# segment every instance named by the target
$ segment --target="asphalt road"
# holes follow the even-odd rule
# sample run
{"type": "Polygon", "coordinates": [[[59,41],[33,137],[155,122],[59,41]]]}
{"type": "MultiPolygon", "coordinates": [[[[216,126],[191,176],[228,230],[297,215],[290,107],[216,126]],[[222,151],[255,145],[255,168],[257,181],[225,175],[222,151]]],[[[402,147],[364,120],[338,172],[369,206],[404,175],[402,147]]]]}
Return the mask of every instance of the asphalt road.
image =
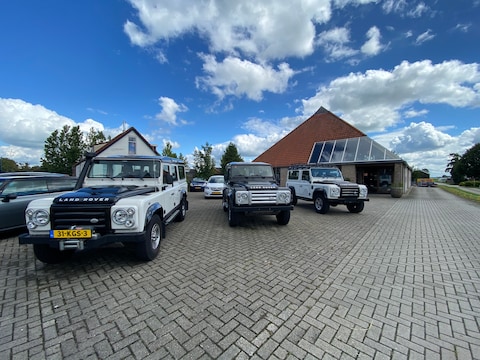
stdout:
{"type": "Polygon", "coordinates": [[[344,206],[333,207],[327,215],[316,214],[311,203],[299,201],[287,226],[278,226],[274,216],[247,217],[236,229],[229,227],[219,199],[204,200],[202,193],[189,193],[190,209],[184,222],[169,225],[157,259],[147,263],[140,262],[122,246],[115,246],[77,255],[68,263],[52,266],[36,261],[31,246],[19,246],[16,236],[0,240],[0,359],[340,359],[480,359],[480,205],[458,198],[438,188],[413,188],[409,195],[396,199],[383,195],[373,195],[361,214],[350,214],[344,206]]]}

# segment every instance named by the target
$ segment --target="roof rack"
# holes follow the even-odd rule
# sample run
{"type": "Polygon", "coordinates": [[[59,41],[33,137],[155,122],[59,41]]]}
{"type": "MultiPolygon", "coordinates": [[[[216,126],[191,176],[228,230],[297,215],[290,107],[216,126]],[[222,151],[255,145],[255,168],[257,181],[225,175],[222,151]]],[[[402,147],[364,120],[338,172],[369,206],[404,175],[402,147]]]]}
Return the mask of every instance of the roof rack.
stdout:
{"type": "Polygon", "coordinates": [[[289,170],[300,169],[308,169],[312,167],[332,168],[337,168],[337,166],[331,164],[319,163],[308,163],[304,164],[293,164],[288,167],[289,170]]]}

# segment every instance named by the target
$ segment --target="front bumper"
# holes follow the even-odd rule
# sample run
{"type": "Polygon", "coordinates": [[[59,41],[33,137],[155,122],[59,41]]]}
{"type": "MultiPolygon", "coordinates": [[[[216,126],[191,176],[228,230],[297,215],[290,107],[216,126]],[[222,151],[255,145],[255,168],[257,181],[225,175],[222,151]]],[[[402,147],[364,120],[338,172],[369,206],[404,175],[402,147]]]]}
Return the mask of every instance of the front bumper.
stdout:
{"type": "Polygon", "coordinates": [[[79,250],[94,249],[109,244],[121,242],[124,243],[136,243],[145,241],[145,232],[139,232],[141,233],[127,234],[108,234],[90,239],[55,239],[45,235],[33,236],[28,233],[19,235],[19,244],[39,244],[48,245],[52,248],[63,250],[72,249],[79,250]]]}
{"type": "Polygon", "coordinates": [[[205,189],[204,192],[204,196],[207,197],[217,197],[221,198],[223,195],[223,194],[222,190],[215,190],[205,189]]]}
{"type": "Polygon", "coordinates": [[[252,206],[246,205],[244,206],[233,206],[232,209],[233,212],[256,213],[260,213],[275,214],[280,212],[281,211],[289,211],[294,209],[293,205],[274,205],[268,206],[264,205],[260,206],[252,206]]]}
{"type": "Polygon", "coordinates": [[[353,204],[363,202],[368,202],[369,200],[369,198],[353,198],[355,197],[350,198],[344,197],[345,198],[330,199],[326,199],[332,204],[337,204],[342,205],[353,204]]]}

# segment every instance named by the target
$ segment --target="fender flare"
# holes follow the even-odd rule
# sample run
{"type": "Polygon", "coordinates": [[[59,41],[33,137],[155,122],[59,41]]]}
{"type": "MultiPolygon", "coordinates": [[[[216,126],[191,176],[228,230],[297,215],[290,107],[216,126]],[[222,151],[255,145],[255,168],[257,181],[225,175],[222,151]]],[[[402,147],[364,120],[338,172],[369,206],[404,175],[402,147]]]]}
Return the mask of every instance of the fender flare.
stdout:
{"type": "Polygon", "coordinates": [[[147,210],[145,216],[145,228],[155,214],[158,214],[162,220],[163,222],[163,207],[158,203],[153,203],[155,204],[151,204],[147,210]]]}
{"type": "Polygon", "coordinates": [[[324,195],[326,195],[326,193],[324,189],[315,189],[312,194],[312,199],[314,198],[315,194],[319,193],[325,197],[328,198],[324,195]]]}

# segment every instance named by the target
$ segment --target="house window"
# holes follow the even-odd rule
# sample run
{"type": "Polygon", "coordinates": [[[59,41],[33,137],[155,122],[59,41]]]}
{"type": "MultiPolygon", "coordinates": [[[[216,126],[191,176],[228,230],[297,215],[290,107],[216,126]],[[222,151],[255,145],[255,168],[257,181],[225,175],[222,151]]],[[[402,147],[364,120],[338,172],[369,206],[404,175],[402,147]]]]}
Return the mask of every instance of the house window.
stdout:
{"type": "Polygon", "coordinates": [[[128,153],[129,155],[133,155],[136,154],[136,138],[134,137],[129,137],[128,140],[128,153]]]}

